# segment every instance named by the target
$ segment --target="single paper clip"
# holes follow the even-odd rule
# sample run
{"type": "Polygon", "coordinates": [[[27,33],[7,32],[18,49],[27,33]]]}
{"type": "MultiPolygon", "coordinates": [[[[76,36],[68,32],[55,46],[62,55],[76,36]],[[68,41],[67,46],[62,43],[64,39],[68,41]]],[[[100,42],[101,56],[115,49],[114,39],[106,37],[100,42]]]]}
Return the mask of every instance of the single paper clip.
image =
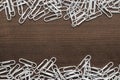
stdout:
{"type": "Polygon", "coordinates": [[[109,62],[108,64],[101,69],[103,73],[107,72],[108,71],[113,67],[114,63],[113,62],[109,62]]]}
{"type": "Polygon", "coordinates": [[[50,12],[48,9],[45,9],[39,12],[35,15],[34,15],[33,19],[34,21],[38,20],[46,15],[50,12]]]}
{"type": "Polygon", "coordinates": [[[60,13],[56,14],[53,14],[45,17],[44,20],[46,22],[52,21],[55,20],[62,18],[62,14],[58,14],[60,13]]]}
{"type": "Polygon", "coordinates": [[[25,11],[24,13],[23,11],[23,13],[19,19],[19,23],[21,24],[25,22],[25,21],[28,17],[30,13],[31,8],[30,10],[29,6],[25,11]]]}
{"type": "Polygon", "coordinates": [[[0,67],[10,67],[10,66],[15,64],[17,62],[14,60],[10,60],[8,61],[4,61],[0,62],[0,67]]]}
{"type": "Polygon", "coordinates": [[[35,71],[36,75],[38,73],[45,68],[45,66],[48,61],[48,59],[45,59],[36,67],[35,71]]]}
{"type": "Polygon", "coordinates": [[[11,67],[3,67],[1,68],[0,69],[0,75],[4,74],[9,72],[10,68],[11,67]]]}
{"type": "Polygon", "coordinates": [[[45,69],[48,70],[55,64],[56,60],[56,59],[57,58],[53,57],[46,63],[46,65],[45,69]]]}
{"type": "Polygon", "coordinates": [[[33,62],[26,59],[21,58],[20,57],[19,62],[25,65],[26,66],[27,66],[35,68],[37,65],[37,64],[33,62]]]}
{"type": "Polygon", "coordinates": [[[89,55],[87,55],[80,63],[76,68],[77,70],[81,71],[91,59],[91,56],[89,55]]]}

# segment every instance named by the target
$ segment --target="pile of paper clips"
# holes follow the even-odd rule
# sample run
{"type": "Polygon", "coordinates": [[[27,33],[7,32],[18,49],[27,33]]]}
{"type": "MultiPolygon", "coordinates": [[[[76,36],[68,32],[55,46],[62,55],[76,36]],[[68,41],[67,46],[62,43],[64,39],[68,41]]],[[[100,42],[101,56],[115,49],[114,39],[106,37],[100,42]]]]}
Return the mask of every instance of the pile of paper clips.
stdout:
{"type": "Polygon", "coordinates": [[[19,59],[19,63],[16,63],[15,60],[4,61],[0,62],[0,80],[120,80],[120,64],[119,67],[114,67],[114,63],[112,62],[110,62],[103,67],[101,68],[91,66],[91,56],[89,55],[87,55],[80,63],[78,66],[73,65],[73,66],[58,67],[55,63],[57,58],[53,57],[49,60],[48,59],[44,59],[38,66],[35,62],[30,61],[26,59],[21,58],[19,59]]]}
{"type": "Polygon", "coordinates": [[[64,18],[64,20],[69,20],[70,18],[73,27],[77,26],[86,21],[89,21],[102,15],[103,14],[104,14],[110,18],[111,18],[113,13],[120,13],[120,0],[0,0],[0,11],[5,10],[5,15],[6,13],[7,20],[11,20],[16,14],[16,11],[17,9],[17,13],[20,15],[19,22],[21,24],[25,22],[27,18],[31,20],[31,19],[35,21],[40,19],[43,18],[45,22],[47,22],[55,20],[62,18],[64,18]]]}

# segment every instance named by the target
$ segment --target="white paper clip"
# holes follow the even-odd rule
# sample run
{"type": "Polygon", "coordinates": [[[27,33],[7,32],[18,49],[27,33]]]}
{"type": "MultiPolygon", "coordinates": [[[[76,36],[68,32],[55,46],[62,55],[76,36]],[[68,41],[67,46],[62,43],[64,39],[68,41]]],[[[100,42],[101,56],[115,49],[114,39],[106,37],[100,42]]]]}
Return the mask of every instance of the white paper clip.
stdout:
{"type": "Polygon", "coordinates": [[[5,12],[7,19],[7,20],[11,20],[12,19],[11,16],[10,12],[9,9],[10,11],[8,3],[6,1],[2,4],[4,4],[5,12]]]}
{"type": "Polygon", "coordinates": [[[53,14],[45,17],[44,20],[46,22],[52,21],[55,20],[62,18],[62,14],[58,14],[60,13],[56,14],[53,14]]]}
{"type": "Polygon", "coordinates": [[[7,19],[7,20],[11,20],[13,16],[14,17],[16,15],[15,11],[12,0],[7,0],[3,3],[4,5],[5,11],[7,19]]]}
{"type": "Polygon", "coordinates": [[[89,7],[88,8],[90,11],[90,13],[95,13],[96,9],[97,0],[90,0],[89,3],[89,7]]]}
{"type": "Polygon", "coordinates": [[[30,13],[28,17],[30,19],[34,18],[33,17],[32,13],[33,15],[33,12],[37,9],[38,10],[42,7],[38,4],[41,4],[39,3],[43,1],[41,0],[34,0],[34,1],[31,7],[30,13]]]}
{"type": "Polygon", "coordinates": [[[111,18],[113,16],[111,12],[108,10],[107,6],[111,1],[108,2],[108,3],[104,1],[104,2],[97,4],[97,7],[109,18],[111,18]]]}
{"type": "Polygon", "coordinates": [[[87,55],[80,63],[76,68],[77,70],[81,71],[91,59],[91,56],[89,55],[87,55]]]}
{"type": "Polygon", "coordinates": [[[102,76],[104,77],[108,77],[114,75],[117,71],[118,73],[118,67],[114,67],[116,68],[110,69],[107,73],[106,71],[105,75],[102,76]]]}
{"type": "Polygon", "coordinates": [[[57,66],[57,65],[54,64],[53,67],[54,73],[55,71],[55,76],[56,76],[58,80],[66,80],[62,74],[57,66]]]}
{"type": "Polygon", "coordinates": [[[39,12],[35,15],[34,14],[33,20],[35,21],[40,19],[46,15],[50,12],[48,9],[45,9],[39,12]]]}
{"type": "Polygon", "coordinates": [[[8,80],[7,75],[1,75],[0,78],[0,80],[8,80]]]}
{"type": "Polygon", "coordinates": [[[113,67],[114,63],[113,62],[109,62],[108,64],[101,69],[103,73],[107,72],[108,71],[113,67]]]}
{"type": "Polygon", "coordinates": [[[37,65],[35,62],[30,61],[26,59],[20,58],[19,61],[20,63],[25,65],[26,66],[35,68],[37,65]]]}
{"type": "Polygon", "coordinates": [[[76,70],[76,66],[68,66],[64,67],[61,67],[59,68],[60,72],[64,74],[67,73],[71,72],[75,70],[76,70]]]}
{"type": "Polygon", "coordinates": [[[98,17],[102,15],[103,13],[102,14],[101,10],[97,11],[95,13],[89,14],[88,13],[86,21],[89,21],[98,17]]]}
{"type": "Polygon", "coordinates": [[[28,17],[29,19],[33,19],[40,11],[41,10],[41,6],[37,6],[37,7],[33,9],[35,10],[32,10],[28,17]]]}
{"type": "Polygon", "coordinates": [[[74,72],[76,73],[70,74],[65,75],[65,78],[68,79],[79,79],[79,74],[80,76],[79,72],[74,72]]]}
{"type": "Polygon", "coordinates": [[[0,3],[0,12],[4,10],[4,4],[2,3],[0,3]]]}
{"type": "Polygon", "coordinates": [[[8,79],[14,79],[15,78],[14,75],[19,68],[20,68],[20,64],[16,64],[9,72],[7,75],[8,75],[8,79]]]}
{"type": "Polygon", "coordinates": [[[10,68],[11,67],[3,67],[1,68],[0,69],[0,75],[4,74],[9,72],[10,68]]]}
{"type": "Polygon", "coordinates": [[[7,0],[7,1],[9,4],[10,13],[13,18],[16,14],[13,2],[12,0],[7,0]]]}
{"type": "Polygon", "coordinates": [[[13,2],[14,6],[17,7],[18,13],[20,15],[24,14],[23,13],[23,4],[24,6],[27,2],[24,0],[17,0],[13,2]]]}
{"type": "Polygon", "coordinates": [[[48,59],[44,59],[36,68],[35,71],[36,75],[38,73],[45,68],[46,64],[48,61],[48,59]]]}
{"type": "Polygon", "coordinates": [[[23,24],[28,17],[30,13],[31,8],[28,7],[23,13],[19,19],[19,23],[22,24],[23,24]]]}
{"type": "Polygon", "coordinates": [[[43,69],[40,74],[48,78],[55,78],[55,76],[54,72],[49,70],[43,69]]]}
{"type": "Polygon", "coordinates": [[[48,70],[55,64],[56,60],[56,59],[57,58],[53,57],[46,63],[46,65],[45,69],[48,70]]]}
{"type": "Polygon", "coordinates": [[[0,67],[10,67],[10,66],[15,64],[17,62],[14,60],[10,60],[8,61],[4,61],[0,62],[0,67]]]}

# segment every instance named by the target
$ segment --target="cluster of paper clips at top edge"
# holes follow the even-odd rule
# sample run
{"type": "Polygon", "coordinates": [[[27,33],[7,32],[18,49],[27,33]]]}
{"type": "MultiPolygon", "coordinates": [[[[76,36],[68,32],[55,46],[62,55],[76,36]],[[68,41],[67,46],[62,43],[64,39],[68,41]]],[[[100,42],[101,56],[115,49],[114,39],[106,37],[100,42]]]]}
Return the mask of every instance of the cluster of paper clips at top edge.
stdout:
{"type": "Polygon", "coordinates": [[[98,17],[104,14],[109,18],[111,18],[113,15],[113,13],[120,13],[120,0],[0,0],[0,11],[5,10],[5,15],[6,13],[7,20],[11,20],[16,14],[18,11],[19,16],[20,14],[19,23],[21,24],[25,22],[27,18],[35,21],[44,18],[44,21],[47,22],[55,20],[62,18],[65,20],[69,20],[70,18],[73,27],[77,26],[86,21],[89,21],[98,17]],[[17,8],[17,12],[15,10],[17,8]],[[25,7],[26,5],[27,7],[27,8],[25,7]],[[65,14],[62,13],[64,12],[65,14]]]}

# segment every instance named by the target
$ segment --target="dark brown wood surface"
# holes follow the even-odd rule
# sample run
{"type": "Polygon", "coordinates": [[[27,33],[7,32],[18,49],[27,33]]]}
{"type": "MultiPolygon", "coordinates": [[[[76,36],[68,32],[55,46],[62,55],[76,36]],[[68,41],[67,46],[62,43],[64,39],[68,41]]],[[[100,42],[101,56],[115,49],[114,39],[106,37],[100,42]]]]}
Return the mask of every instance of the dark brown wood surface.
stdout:
{"type": "Polygon", "coordinates": [[[93,66],[96,66],[101,67],[108,63],[108,62],[113,61],[116,65],[120,64],[120,14],[114,14],[114,16],[110,19],[108,18],[104,15],[91,21],[87,22],[85,22],[78,27],[74,28],[71,27],[71,25],[70,21],[65,21],[62,19],[59,20],[46,23],[42,20],[36,21],[36,22],[29,20],[27,20],[24,24],[20,25],[18,21],[19,16],[17,16],[10,21],[7,21],[4,12],[0,13],[0,61],[8,60],[10,59],[14,59],[18,61],[19,58],[24,58],[28,59],[37,63],[40,63],[43,59],[47,58],[49,59],[54,56],[58,59],[57,61],[57,65],[61,66],[74,65],[78,65],[81,60],[87,55],[90,54],[92,57],[92,62],[93,66]]]}

